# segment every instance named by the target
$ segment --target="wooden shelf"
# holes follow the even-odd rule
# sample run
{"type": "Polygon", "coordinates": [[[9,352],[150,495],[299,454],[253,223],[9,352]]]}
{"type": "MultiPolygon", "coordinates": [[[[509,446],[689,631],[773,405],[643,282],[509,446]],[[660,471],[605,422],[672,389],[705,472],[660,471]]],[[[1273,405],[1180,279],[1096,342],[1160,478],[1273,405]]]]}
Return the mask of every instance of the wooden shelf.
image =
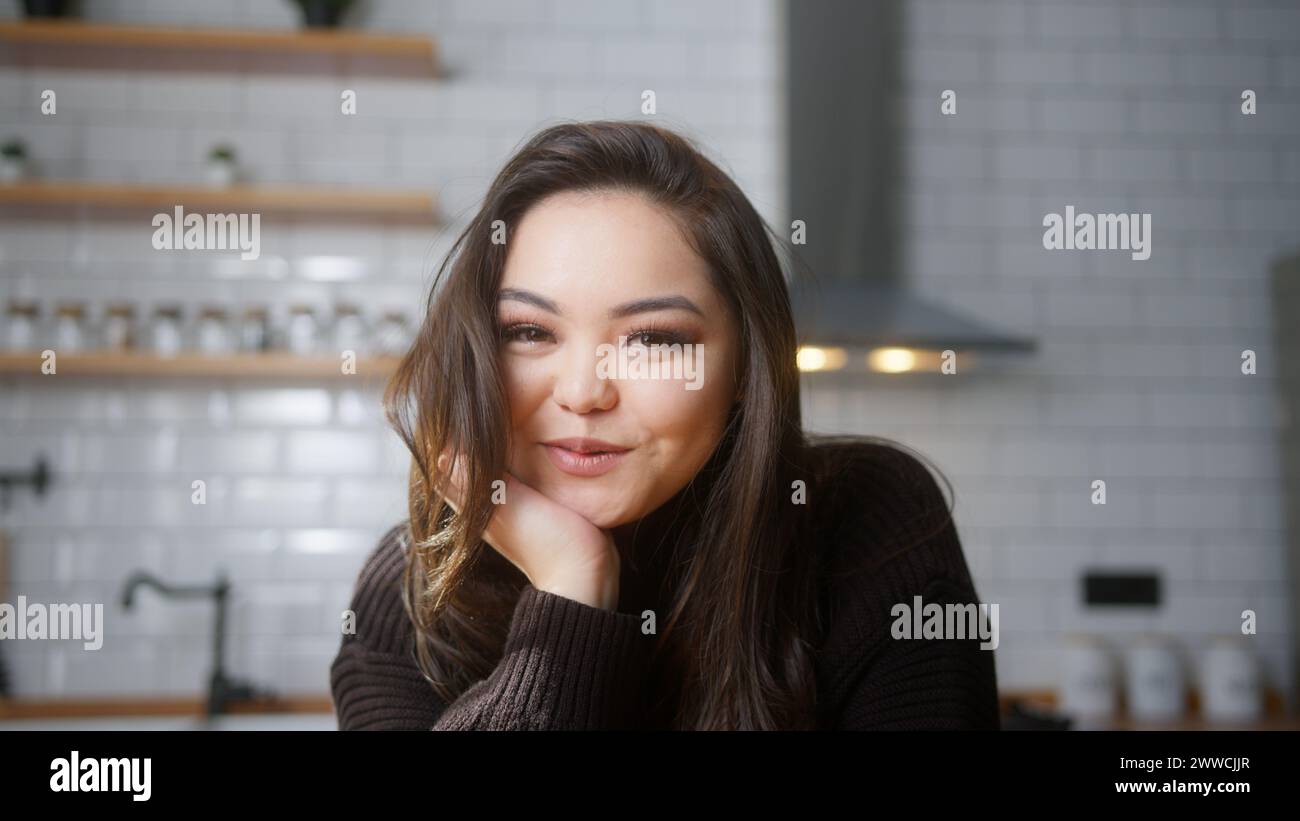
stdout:
{"type": "Polygon", "coordinates": [[[267,214],[316,220],[375,221],[426,224],[437,223],[434,196],[424,192],[301,186],[253,185],[240,184],[222,187],[147,185],[50,180],[0,184],[0,212],[10,216],[66,215],[70,212],[117,213],[171,213],[178,204],[188,212],[226,212],[267,214]]]}
{"type": "MultiPolygon", "coordinates": [[[[1192,687],[1187,692],[1186,715],[1167,721],[1138,720],[1122,713],[1106,719],[1092,720],[1073,719],[1072,729],[1091,731],[1131,730],[1142,731],[1199,731],[1203,730],[1300,731],[1300,715],[1289,714],[1283,693],[1274,688],[1265,688],[1262,714],[1258,719],[1247,721],[1212,721],[1203,716],[1199,691],[1192,687]]],[[[1060,715],[1058,694],[1053,690],[1000,690],[999,695],[1000,708],[1005,718],[1013,704],[1020,704],[1060,715]]]]}
{"type": "Polygon", "coordinates": [[[67,375],[82,377],[107,376],[240,378],[379,379],[387,379],[395,370],[399,361],[398,357],[364,357],[357,360],[355,374],[342,374],[340,358],[332,356],[303,357],[284,353],[216,355],[186,354],[174,357],[160,357],[146,353],[67,353],[58,355],[56,375],[42,374],[40,352],[0,351],[0,375],[36,376],[48,378],[67,375]]]}
{"type": "Polygon", "coordinates": [[[429,37],[361,32],[346,29],[248,30],[111,25],[69,19],[63,20],[25,20],[0,22],[0,64],[91,69],[98,68],[159,71],[241,71],[322,75],[361,75],[432,79],[438,76],[434,42],[429,37]]]}
{"type": "MultiPolygon", "coordinates": [[[[179,698],[160,696],[155,698],[143,697],[111,699],[0,699],[0,720],[18,720],[52,718],[84,718],[150,716],[201,716],[205,714],[206,702],[199,698],[179,698]]],[[[228,714],[313,714],[334,712],[331,696],[302,694],[230,704],[228,714]]]]}

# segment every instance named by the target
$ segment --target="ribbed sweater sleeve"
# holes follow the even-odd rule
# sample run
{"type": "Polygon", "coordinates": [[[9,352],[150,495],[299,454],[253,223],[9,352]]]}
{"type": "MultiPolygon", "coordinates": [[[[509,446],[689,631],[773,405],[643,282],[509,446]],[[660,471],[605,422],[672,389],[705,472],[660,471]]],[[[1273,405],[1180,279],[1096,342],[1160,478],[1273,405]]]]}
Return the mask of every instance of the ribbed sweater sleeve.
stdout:
{"type": "Polygon", "coordinates": [[[633,615],[607,611],[526,585],[516,606],[502,659],[490,676],[471,687],[442,714],[432,729],[550,729],[583,730],[625,728],[634,717],[629,713],[641,691],[645,670],[643,663],[647,645],[640,632],[640,621],[633,615]]]}
{"type": "Polygon", "coordinates": [[[585,730],[622,728],[634,721],[645,676],[651,637],[642,636],[637,616],[594,607],[525,584],[516,604],[499,663],[488,676],[469,687],[449,705],[441,701],[414,661],[414,634],[399,594],[405,555],[400,526],[387,533],[360,573],[352,602],[357,631],[344,636],[330,672],[332,694],[340,729],[420,729],[424,730],[517,729],[585,730]]]}

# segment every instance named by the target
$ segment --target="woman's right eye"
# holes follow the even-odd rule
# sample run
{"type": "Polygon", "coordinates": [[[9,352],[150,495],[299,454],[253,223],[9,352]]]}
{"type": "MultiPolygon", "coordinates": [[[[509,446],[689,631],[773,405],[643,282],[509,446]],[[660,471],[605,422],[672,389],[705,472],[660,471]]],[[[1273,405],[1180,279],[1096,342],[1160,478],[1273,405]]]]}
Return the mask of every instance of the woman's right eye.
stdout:
{"type": "Polygon", "coordinates": [[[540,326],[532,324],[520,323],[503,327],[501,331],[501,338],[503,342],[521,341],[530,344],[543,341],[549,336],[549,332],[540,326]]]}

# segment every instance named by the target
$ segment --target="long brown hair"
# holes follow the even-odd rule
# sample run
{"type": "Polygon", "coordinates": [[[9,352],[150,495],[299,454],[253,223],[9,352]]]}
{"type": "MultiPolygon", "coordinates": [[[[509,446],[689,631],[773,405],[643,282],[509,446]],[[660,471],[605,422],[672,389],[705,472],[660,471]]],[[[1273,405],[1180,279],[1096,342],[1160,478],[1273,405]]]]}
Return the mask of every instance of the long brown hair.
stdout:
{"type": "Polygon", "coordinates": [[[497,295],[506,258],[506,245],[493,242],[493,228],[517,226],[530,206],[561,191],[621,191],[639,194],[668,214],[711,271],[712,283],[738,318],[741,343],[738,379],[741,397],[731,410],[721,441],[700,473],[655,515],[669,521],[668,615],[659,619],[654,655],[663,680],[674,688],[673,708],[665,720],[680,729],[797,729],[814,727],[816,700],[813,654],[823,624],[817,589],[818,556],[800,537],[814,506],[789,503],[797,481],[814,482],[801,418],[795,332],[785,278],[771,240],[777,238],[734,182],[688,140],[668,130],[643,122],[597,121],[554,125],[535,135],[509,160],[491,184],[481,207],[443,260],[431,289],[422,326],[384,394],[387,417],[412,453],[409,494],[409,550],[402,590],[415,629],[417,662],[441,699],[449,703],[498,664],[514,606],[526,578],[480,538],[493,512],[491,484],[507,470],[508,406],[498,359],[497,295]],[[447,446],[464,456],[467,465],[465,499],[458,515],[442,500],[436,461],[447,446]]]}

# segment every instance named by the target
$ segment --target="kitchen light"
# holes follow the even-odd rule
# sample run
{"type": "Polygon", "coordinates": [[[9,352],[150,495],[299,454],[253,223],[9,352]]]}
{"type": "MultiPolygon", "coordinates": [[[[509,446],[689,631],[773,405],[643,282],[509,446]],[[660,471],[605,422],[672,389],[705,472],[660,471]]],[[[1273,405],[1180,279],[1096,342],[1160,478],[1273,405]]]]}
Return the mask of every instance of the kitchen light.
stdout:
{"type": "Polygon", "coordinates": [[[825,348],[814,346],[801,346],[797,352],[797,365],[800,371],[816,371],[837,370],[843,368],[847,360],[847,354],[843,348],[825,348]]]}
{"type": "Polygon", "coordinates": [[[873,371],[889,373],[899,373],[913,370],[917,364],[916,354],[911,349],[895,347],[891,348],[878,348],[869,352],[867,357],[868,367],[873,371]]]}

